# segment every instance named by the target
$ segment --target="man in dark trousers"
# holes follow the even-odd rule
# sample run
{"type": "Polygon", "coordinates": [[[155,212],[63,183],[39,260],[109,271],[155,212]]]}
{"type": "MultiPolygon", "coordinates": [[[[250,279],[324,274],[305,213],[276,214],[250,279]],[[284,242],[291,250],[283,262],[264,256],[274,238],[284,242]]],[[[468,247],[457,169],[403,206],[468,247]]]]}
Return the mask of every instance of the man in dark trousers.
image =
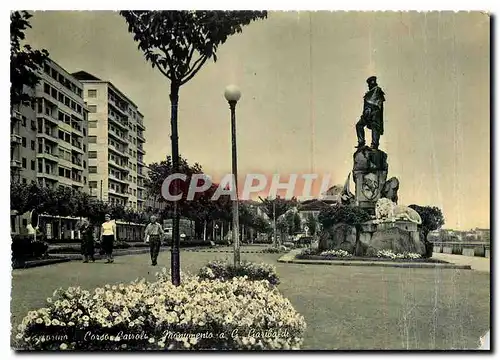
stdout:
{"type": "Polygon", "coordinates": [[[371,147],[374,149],[378,149],[380,136],[384,134],[383,113],[383,104],[385,100],[385,94],[382,89],[378,85],[376,76],[372,76],[367,79],[368,88],[369,88],[364,97],[363,112],[360,119],[356,125],[358,144],[355,148],[361,148],[366,146],[365,139],[365,133],[364,128],[366,127],[372,131],[372,142],[371,147]]]}
{"type": "Polygon", "coordinates": [[[145,237],[146,237],[145,241],[148,242],[149,240],[150,247],[151,265],[156,266],[162,239],[165,234],[163,229],[161,225],[157,221],[157,217],[153,215],[150,219],[150,223],[147,226],[145,230],[145,237]]]}

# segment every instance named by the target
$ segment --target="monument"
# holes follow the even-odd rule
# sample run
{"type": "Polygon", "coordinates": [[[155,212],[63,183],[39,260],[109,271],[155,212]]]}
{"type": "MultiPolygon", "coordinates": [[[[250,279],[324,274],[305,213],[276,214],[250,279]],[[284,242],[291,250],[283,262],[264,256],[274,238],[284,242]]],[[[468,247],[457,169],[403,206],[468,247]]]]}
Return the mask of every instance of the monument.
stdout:
{"type": "Polygon", "coordinates": [[[356,125],[356,131],[358,143],[356,147],[357,149],[353,156],[354,163],[353,170],[353,179],[355,183],[355,193],[356,205],[365,209],[373,215],[376,202],[380,198],[386,182],[388,170],[387,155],[386,153],[378,149],[379,145],[380,137],[384,133],[383,114],[385,95],[384,91],[379,87],[375,75],[367,78],[368,90],[364,96],[363,107],[363,111],[359,121],[356,125]],[[365,133],[365,127],[371,130],[372,136],[371,147],[366,146],[365,133]]]}
{"type": "Polygon", "coordinates": [[[389,168],[387,154],[379,148],[380,136],[384,134],[383,114],[384,110],[385,94],[378,84],[376,76],[372,76],[367,79],[368,89],[364,96],[362,115],[356,125],[357,144],[353,157],[353,168],[352,173],[355,186],[355,195],[349,191],[349,175],[340,195],[343,205],[360,207],[372,215],[372,219],[360,225],[360,233],[357,240],[354,226],[343,224],[336,224],[329,234],[326,233],[321,246],[331,249],[342,249],[354,253],[359,256],[375,256],[378,250],[391,250],[397,253],[409,252],[425,254],[425,247],[418,230],[418,226],[421,222],[420,216],[414,210],[402,205],[397,204],[398,200],[399,180],[395,177],[387,178],[389,168]],[[371,146],[366,146],[365,128],[371,130],[371,146]]]}

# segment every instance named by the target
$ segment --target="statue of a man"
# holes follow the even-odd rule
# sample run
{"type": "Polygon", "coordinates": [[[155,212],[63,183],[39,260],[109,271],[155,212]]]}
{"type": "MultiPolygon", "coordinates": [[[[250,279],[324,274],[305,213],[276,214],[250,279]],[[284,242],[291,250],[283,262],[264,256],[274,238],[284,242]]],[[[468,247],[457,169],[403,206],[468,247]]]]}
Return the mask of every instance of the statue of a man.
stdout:
{"type": "Polygon", "coordinates": [[[369,89],[364,96],[363,112],[360,119],[356,125],[358,144],[355,148],[363,148],[366,144],[364,127],[366,127],[372,131],[372,143],[371,147],[374,149],[378,149],[380,136],[384,134],[383,119],[383,103],[385,100],[385,94],[382,89],[378,85],[376,76],[372,76],[367,79],[368,87],[369,89]]]}

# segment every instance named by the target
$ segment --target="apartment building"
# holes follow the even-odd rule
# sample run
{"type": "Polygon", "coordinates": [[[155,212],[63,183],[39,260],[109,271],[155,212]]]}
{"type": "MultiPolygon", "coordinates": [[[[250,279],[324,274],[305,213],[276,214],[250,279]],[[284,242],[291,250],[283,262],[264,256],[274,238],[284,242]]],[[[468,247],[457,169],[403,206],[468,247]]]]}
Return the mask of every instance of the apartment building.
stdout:
{"type": "Polygon", "coordinates": [[[52,60],[45,62],[44,70],[39,73],[41,79],[35,89],[27,89],[28,92],[35,93],[36,101],[32,106],[21,106],[13,110],[11,118],[11,170],[13,178],[17,179],[23,183],[28,183],[35,179],[42,185],[52,187],[60,185],[67,186],[84,191],[88,190],[87,147],[87,111],[83,98],[83,85],[52,60]]]}
{"type": "Polygon", "coordinates": [[[72,75],[84,84],[84,98],[88,105],[89,113],[89,140],[89,184],[91,196],[99,198],[112,204],[119,204],[139,211],[144,209],[145,195],[144,182],[146,174],[144,170],[145,166],[143,158],[145,154],[144,147],[145,140],[144,135],[145,128],[143,122],[144,117],[133,102],[109,81],[102,80],[85,71],[79,71],[72,75]]]}
{"type": "MultiPolygon", "coordinates": [[[[87,124],[87,110],[83,97],[83,85],[60,66],[52,60],[48,60],[39,72],[40,80],[35,89],[26,88],[25,91],[36,97],[36,101],[30,106],[17,106],[12,110],[11,119],[11,159],[10,163],[11,173],[11,179],[26,184],[36,181],[41,185],[49,187],[66,186],[88,193],[87,124]]],[[[23,233],[27,222],[26,217],[19,218],[15,217],[10,221],[14,233],[23,233]]]]}

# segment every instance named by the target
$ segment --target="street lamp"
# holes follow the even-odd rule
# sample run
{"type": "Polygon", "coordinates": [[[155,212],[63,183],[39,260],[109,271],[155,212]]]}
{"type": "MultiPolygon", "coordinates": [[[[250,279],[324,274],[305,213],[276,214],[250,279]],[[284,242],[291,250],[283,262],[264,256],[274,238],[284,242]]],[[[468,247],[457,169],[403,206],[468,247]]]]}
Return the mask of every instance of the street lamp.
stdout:
{"type": "Polygon", "coordinates": [[[234,186],[235,198],[233,201],[233,230],[234,262],[235,266],[239,266],[240,264],[239,232],[239,221],[238,198],[237,175],[237,158],[236,135],[236,117],[235,113],[236,105],[241,96],[241,93],[238,87],[234,85],[228,85],[225,90],[224,95],[229,104],[231,113],[231,126],[232,148],[232,172],[234,179],[234,186]]]}

